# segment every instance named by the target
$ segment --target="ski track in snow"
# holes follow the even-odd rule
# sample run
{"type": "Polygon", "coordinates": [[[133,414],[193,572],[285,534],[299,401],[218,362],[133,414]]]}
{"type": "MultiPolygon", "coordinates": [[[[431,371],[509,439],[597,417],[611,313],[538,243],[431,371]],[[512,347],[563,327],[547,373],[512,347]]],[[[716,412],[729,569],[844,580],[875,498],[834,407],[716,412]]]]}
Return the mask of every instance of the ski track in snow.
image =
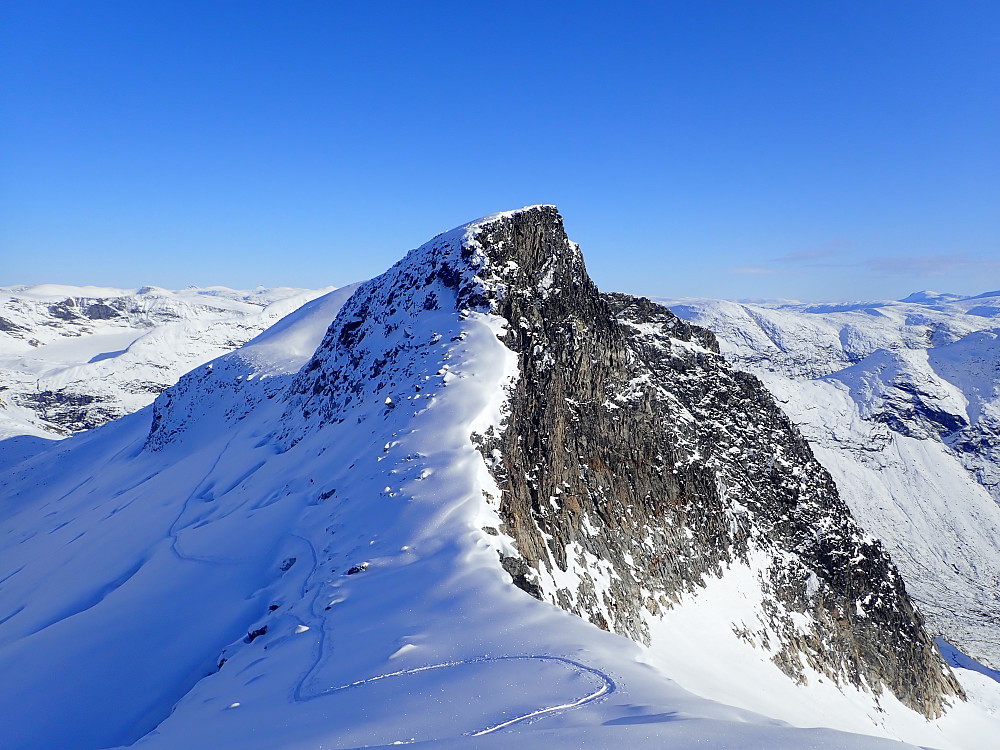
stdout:
{"type": "MultiPolygon", "coordinates": [[[[197,498],[202,498],[203,488],[206,482],[215,472],[236,436],[233,436],[226,444],[216,457],[201,479],[195,484],[193,489],[186,499],[182,502],[180,510],[176,517],[169,527],[167,532],[170,539],[170,548],[179,559],[183,560],[216,564],[221,561],[215,559],[188,555],[180,550],[178,543],[178,534],[184,530],[203,520],[205,516],[199,517],[180,526],[192,502],[197,498]]],[[[238,509],[234,507],[233,512],[238,509]]]]}
{"type": "Polygon", "coordinates": [[[310,695],[303,695],[301,691],[312,670],[301,679],[295,691],[295,700],[301,702],[318,699],[334,693],[357,688],[382,680],[467,665],[475,665],[496,662],[529,661],[536,662],[544,661],[564,664],[581,673],[596,677],[601,683],[598,689],[581,697],[575,701],[542,707],[497,724],[474,731],[464,732],[465,736],[477,737],[489,734],[519,723],[534,720],[546,715],[579,707],[607,697],[616,691],[616,683],[607,673],[568,658],[548,655],[517,655],[495,656],[484,655],[480,657],[451,661],[387,673],[360,680],[341,686],[331,687],[310,695]]]}
{"type": "MultiPolygon", "coordinates": [[[[575,700],[541,707],[496,724],[472,731],[465,732],[463,736],[478,737],[493,733],[517,724],[534,721],[548,715],[580,707],[606,698],[615,692],[617,687],[613,678],[605,672],[572,659],[551,655],[519,655],[483,656],[454,660],[380,674],[344,685],[330,687],[313,692],[307,692],[306,685],[322,665],[327,636],[325,628],[316,628],[318,639],[316,644],[312,663],[298,680],[293,691],[294,701],[302,703],[315,700],[337,693],[358,688],[387,679],[470,665],[521,661],[530,662],[546,662],[565,665],[578,673],[595,677],[600,684],[597,689],[575,700]]],[[[319,573],[319,555],[313,542],[298,534],[290,534],[291,538],[299,540],[308,550],[311,560],[309,572],[303,577],[299,594],[302,599],[308,598],[309,581],[314,574],[319,573]]],[[[321,590],[316,590],[310,600],[310,612],[313,616],[322,617],[315,609],[323,598],[321,590]]],[[[191,496],[197,495],[197,489],[191,496]]]]}

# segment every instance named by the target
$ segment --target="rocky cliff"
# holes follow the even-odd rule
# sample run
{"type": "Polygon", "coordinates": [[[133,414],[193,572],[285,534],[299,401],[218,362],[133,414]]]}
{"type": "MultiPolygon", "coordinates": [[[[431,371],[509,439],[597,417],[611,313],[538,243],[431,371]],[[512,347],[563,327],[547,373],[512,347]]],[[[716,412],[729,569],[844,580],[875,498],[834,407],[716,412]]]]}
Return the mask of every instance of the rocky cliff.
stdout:
{"type": "MultiPolygon", "coordinates": [[[[511,537],[518,553],[501,558],[517,585],[603,627],[646,643],[651,620],[734,566],[752,566],[758,577],[763,626],[736,635],[770,652],[782,671],[801,681],[816,673],[878,693],[885,687],[911,708],[935,717],[961,689],[923,630],[901,579],[880,542],[859,529],[829,475],[759,381],[727,366],[711,333],[681,321],[668,310],[643,299],[598,293],[555,207],[542,206],[502,215],[443,235],[414,252],[386,274],[361,287],[343,309],[295,385],[292,406],[318,423],[344,421],[356,399],[384,399],[386,413],[419,394],[421,381],[447,384],[447,368],[427,374],[417,368],[438,340],[418,341],[405,321],[437,311],[500,317],[502,342],[517,356],[517,374],[509,388],[501,430],[488,429],[475,438],[501,493],[493,501],[502,523],[487,532],[511,537]]],[[[302,437],[292,429],[282,436],[289,447],[302,437]]]]}
{"type": "Polygon", "coordinates": [[[0,659],[0,701],[5,749],[220,748],[350,747],[420,743],[422,747],[632,747],[882,748],[903,741],[950,750],[990,747],[998,732],[989,677],[957,667],[971,700],[929,723],[885,692],[885,686],[930,714],[955,690],[909,611],[904,591],[877,544],[860,535],[808,453],[753,379],[731,373],[715,353],[712,338],[646,301],[598,296],[554,209],[536,208],[487,218],[437,237],[345,300],[324,295],[245,345],[191,371],[158,397],[153,407],[57,444],[28,444],[20,456],[0,455],[0,659]],[[827,673],[883,690],[877,700],[845,684],[839,692],[827,673]],[[602,625],[651,644],[646,650],[597,626],[602,625]],[[771,660],[809,682],[797,687],[771,660]]]}
{"type": "Polygon", "coordinates": [[[716,300],[671,300],[668,304],[680,317],[715,332],[724,356],[733,366],[758,376],[780,403],[834,477],[840,493],[859,522],[883,541],[907,582],[908,591],[927,621],[927,630],[996,669],[1000,663],[1000,477],[1000,293],[992,292],[972,297],[919,293],[900,301],[859,302],[846,304],[738,303],[716,300]]]}

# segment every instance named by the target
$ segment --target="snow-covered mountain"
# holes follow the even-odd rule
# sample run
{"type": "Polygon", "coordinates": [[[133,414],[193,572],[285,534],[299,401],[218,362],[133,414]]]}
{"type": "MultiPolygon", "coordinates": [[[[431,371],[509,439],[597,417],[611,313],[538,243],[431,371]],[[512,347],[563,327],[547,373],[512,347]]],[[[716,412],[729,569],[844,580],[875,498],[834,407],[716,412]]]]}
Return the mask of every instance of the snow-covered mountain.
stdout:
{"type": "Polygon", "coordinates": [[[946,666],[923,630],[897,572],[879,542],[858,525],[803,439],[757,380],[729,368],[710,334],[641,299],[598,294],[555,208],[542,206],[491,216],[440,235],[349,295],[333,292],[296,311],[241,348],[193,369],[146,409],[23,456],[0,452],[0,673],[4,744],[11,747],[278,748],[378,746],[419,742],[430,747],[544,747],[889,748],[899,739],[930,748],[987,748],[1000,731],[998,684],[984,671],[946,666]]]}
{"type": "Polygon", "coordinates": [[[283,288],[237,291],[222,287],[192,288],[176,291],[147,286],[136,290],[56,285],[0,288],[0,437],[23,434],[54,437],[93,427],[150,404],[155,396],[189,370],[243,344],[304,303],[333,289],[311,290],[283,288]]]}
{"type": "Polygon", "coordinates": [[[931,630],[994,668],[1000,668],[1000,291],[969,297],[920,291],[902,301],[837,305],[757,304],[704,300],[664,300],[679,316],[715,331],[726,358],[762,379],[809,441],[821,462],[831,471],[844,498],[863,525],[886,542],[931,630]]]}

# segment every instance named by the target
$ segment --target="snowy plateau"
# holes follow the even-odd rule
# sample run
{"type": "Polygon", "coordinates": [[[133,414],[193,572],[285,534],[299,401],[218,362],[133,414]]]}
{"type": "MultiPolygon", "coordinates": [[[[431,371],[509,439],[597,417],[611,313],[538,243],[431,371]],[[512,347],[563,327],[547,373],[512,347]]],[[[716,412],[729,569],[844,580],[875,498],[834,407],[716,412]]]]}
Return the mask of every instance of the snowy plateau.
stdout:
{"type": "Polygon", "coordinates": [[[572,748],[994,748],[1000,735],[998,632],[1000,545],[996,440],[1000,407],[997,297],[969,300],[927,295],[901,303],[819,308],[680,300],[665,307],[596,290],[554,207],[538,206],[486,217],[435,237],[375,279],[339,290],[111,290],[82,287],[6,288],[0,316],[0,746],[7,748],[345,748],[382,746],[572,748]]]}

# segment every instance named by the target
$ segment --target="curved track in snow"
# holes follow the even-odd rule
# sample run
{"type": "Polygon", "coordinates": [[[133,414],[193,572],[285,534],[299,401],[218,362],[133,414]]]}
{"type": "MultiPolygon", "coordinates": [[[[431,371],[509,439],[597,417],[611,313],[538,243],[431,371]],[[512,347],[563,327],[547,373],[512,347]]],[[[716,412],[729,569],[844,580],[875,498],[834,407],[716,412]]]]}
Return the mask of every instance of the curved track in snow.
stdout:
{"type": "Polygon", "coordinates": [[[378,681],[437,670],[477,664],[518,661],[538,662],[539,661],[561,663],[580,673],[596,677],[600,684],[597,689],[573,701],[544,706],[497,724],[493,724],[477,730],[465,732],[465,736],[476,737],[486,735],[517,724],[561,711],[579,707],[598,700],[614,693],[617,687],[615,681],[607,674],[597,669],[568,658],[548,655],[511,655],[509,656],[484,656],[446,662],[387,673],[360,680],[344,685],[328,688],[307,696],[296,695],[297,700],[304,701],[316,699],[335,693],[361,687],[378,681]]]}

